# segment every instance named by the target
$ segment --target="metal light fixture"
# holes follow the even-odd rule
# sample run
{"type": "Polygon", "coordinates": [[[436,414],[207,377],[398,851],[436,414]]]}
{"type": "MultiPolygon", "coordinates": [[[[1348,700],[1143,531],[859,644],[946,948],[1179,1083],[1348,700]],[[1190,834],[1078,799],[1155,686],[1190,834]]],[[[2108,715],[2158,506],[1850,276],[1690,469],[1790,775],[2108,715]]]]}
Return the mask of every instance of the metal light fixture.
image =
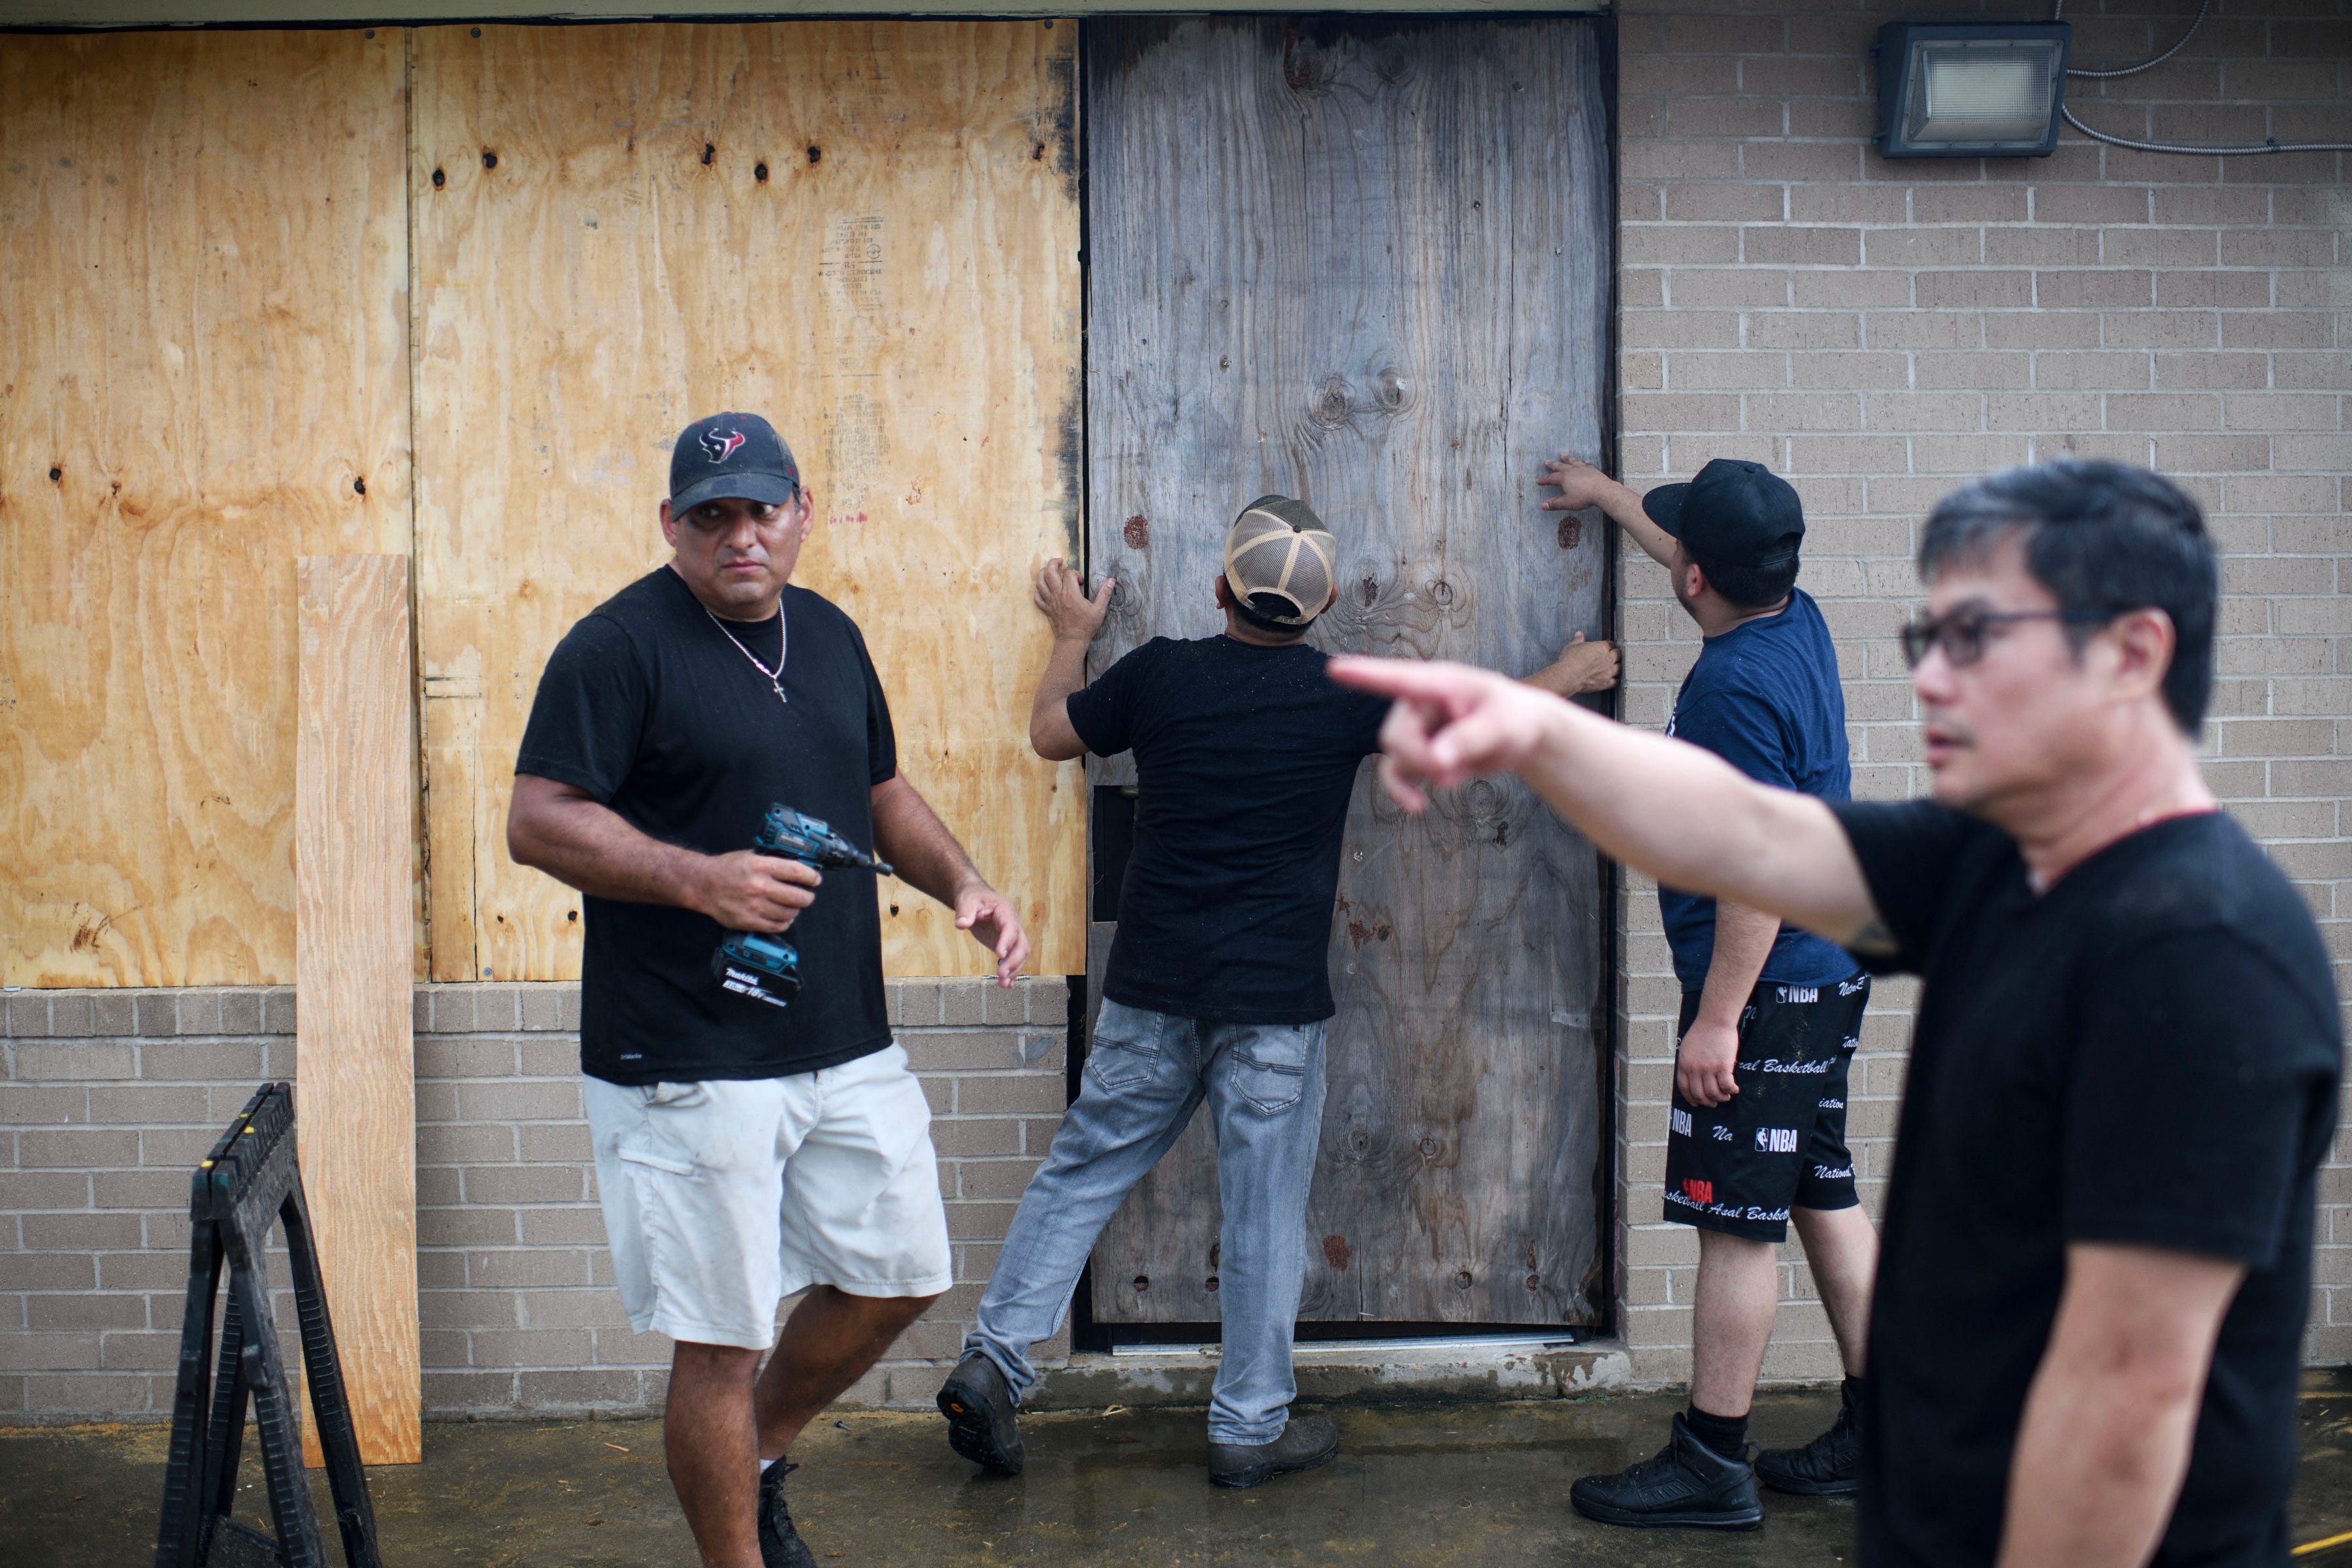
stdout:
{"type": "Polygon", "coordinates": [[[1879,76],[1879,116],[1874,141],[1882,155],[1890,158],[2048,156],[2057,144],[2072,26],[2062,23],[1927,23],[1897,21],[1882,26],[1872,52],[1879,76]]]}

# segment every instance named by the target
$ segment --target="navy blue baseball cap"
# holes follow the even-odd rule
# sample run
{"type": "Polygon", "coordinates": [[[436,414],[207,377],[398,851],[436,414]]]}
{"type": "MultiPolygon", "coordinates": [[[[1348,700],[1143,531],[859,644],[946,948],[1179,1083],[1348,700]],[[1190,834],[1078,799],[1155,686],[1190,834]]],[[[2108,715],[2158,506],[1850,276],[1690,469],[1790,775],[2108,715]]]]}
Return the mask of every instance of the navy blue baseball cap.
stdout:
{"type": "Polygon", "coordinates": [[[721,413],[694,421],[677,437],[671,463],[669,503],[674,515],[717,498],[737,498],[781,505],[791,502],[798,493],[801,478],[792,452],[769,422],[754,414],[721,413]]]}
{"type": "Polygon", "coordinates": [[[1643,496],[1643,511],[1669,534],[1682,542],[1690,555],[1727,567],[1774,568],[1797,559],[1804,529],[1801,504],[1793,487],[1758,462],[1717,458],[1706,464],[1690,482],[1658,486],[1643,496]]]}

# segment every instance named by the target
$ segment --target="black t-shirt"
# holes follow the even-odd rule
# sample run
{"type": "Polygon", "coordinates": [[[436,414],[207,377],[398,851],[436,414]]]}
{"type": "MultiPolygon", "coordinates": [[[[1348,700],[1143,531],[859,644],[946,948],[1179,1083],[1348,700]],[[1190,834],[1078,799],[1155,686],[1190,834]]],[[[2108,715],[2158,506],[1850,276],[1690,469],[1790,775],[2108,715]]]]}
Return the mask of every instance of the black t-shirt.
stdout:
{"type": "Polygon", "coordinates": [[[1139,791],[1135,833],[1103,994],[1124,1005],[1190,1017],[1240,1023],[1303,1024],[1334,1015],[1327,962],[1341,842],[1357,769],[1377,744],[1387,700],[1338,687],[1325,677],[1326,655],[1302,644],[1264,647],[1222,635],[1196,640],[1151,639],[1066,700],[1072,726],[1089,751],[1105,757],[1133,749],[1139,791]]]}
{"type": "Polygon", "coordinates": [[[2037,897],[2013,840],[1990,826],[1923,800],[1897,805],[1833,805],[1900,952],[1870,967],[1923,975],[1871,1320],[1859,1536],[1865,1564],[1990,1564],[2000,1537],[2011,1459],[2025,1400],[2056,1316],[2069,1243],[2110,1242],[2168,1248],[2242,1263],[2249,1271],[2220,1331],[2184,1489],[2155,1562],[2242,1565],[2284,1562],[2303,1325],[2310,1289],[2317,1169],[2332,1142],[2341,1054],[2340,1023],[2329,960],[2304,901],[2235,822],[2218,813],[2166,819],[2099,850],[2037,897]]]}
{"type": "MultiPolygon", "coordinates": [[[[819,595],[787,586],[779,620],[717,626],[683,582],[666,566],[635,582],[574,625],[549,658],[523,739],[516,771],[580,787],[654,839],[708,854],[751,848],[770,805],[781,803],[822,819],[859,847],[872,849],[871,788],[897,773],[894,731],[885,697],[856,623],[819,595]],[[728,633],[770,666],[788,630],[783,702],[728,633]]],[[[709,965],[726,932],[705,915],[681,908],[584,897],[582,1048],[584,1071],[617,1084],[758,1079],[815,1071],[888,1047],[875,874],[835,868],[785,935],[800,952],[803,988],[786,1009],[721,990],[709,965]]]]}

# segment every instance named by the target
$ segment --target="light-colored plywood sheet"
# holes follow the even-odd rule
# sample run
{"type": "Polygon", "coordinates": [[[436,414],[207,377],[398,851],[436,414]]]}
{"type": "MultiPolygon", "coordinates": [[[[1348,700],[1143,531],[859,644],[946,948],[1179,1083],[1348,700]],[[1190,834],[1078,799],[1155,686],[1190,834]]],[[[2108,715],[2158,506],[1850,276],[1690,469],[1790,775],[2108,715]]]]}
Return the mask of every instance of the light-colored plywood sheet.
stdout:
{"type": "MultiPolygon", "coordinates": [[[[299,1157],[362,1458],[368,1465],[421,1460],[421,1386],[416,1250],[412,966],[414,715],[407,558],[387,553],[305,557],[299,563],[299,684],[295,822],[299,1157]]],[[[305,1405],[306,1448],[318,1459],[305,1405]]]]}
{"type": "MultiPolygon", "coordinates": [[[[1182,18],[1089,24],[1092,564],[1122,584],[1093,670],[1153,635],[1207,636],[1221,625],[1210,593],[1230,516],[1255,494],[1281,490],[1314,504],[1340,542],[1339,600],[1310,636],[1326,650],[1460,659],[1519,674],[1549,661],[1572,633],[1602,631],[1602,538],[1538,509],[1541,461],[1560,450],[1598,450],[1607,315],[1608,178],[1597,34],[1589,22],[1329,19],[1307,29],[1273,20],[1182,18]]],[[[1601,1066],[1591,1023],[1601,998],[1601,885],[1593,849],[1516,782],[1479,781],[1408,818],[1380,795],[1368,767],[1358,776],[1332,918],[1328,1088],[1313,1189],[1306,1320],[1590,1324],[1600,1313],[1601,1066]]],[[[1130,1196],[1093,1254],[1097,1321],[1213,1320],[1220,1220],[1213,1142],[1196,1124],[1130,1196]]],[[[1097,764],[1099,784],[1134,777],[1123,757],[1097,764]]]]}
{"type": "MultiPolygon", "coordinates": [[[[1077,766],[1042,763],[1025,747],[1027,698],[1050,647],[1027,586],[1045,557],[1077,553],[1079,335],[1074,25],[1034,22],[429,28],[417,35],[413,187],[418,288],[418,557],[436,977],[552,980],[578,973],[576,897],[506,858],[503,835],[514,755],[546,654],[578,616],[667,556],[656,522],[672,437],[689,418],[728,408],[765,413],[794,447],[821,516],[796,579],[838,602],[862,626],[898,719],[902,769],[1021,910],[1037,941],[1036,973],[1083,969],[1083,795],[1077,766]]],[[[937,905],[884,882],[886,962],[897,974],[979,973],[983,955],[937,905]]]]}
{"type": "Polygon", "coordinates": [[[335,551],[404,552],[409,532],[403,35],[377,31],[0,37],[0,980],[26,986],[285,983],[294,970],[295,556],[335,551]]]}

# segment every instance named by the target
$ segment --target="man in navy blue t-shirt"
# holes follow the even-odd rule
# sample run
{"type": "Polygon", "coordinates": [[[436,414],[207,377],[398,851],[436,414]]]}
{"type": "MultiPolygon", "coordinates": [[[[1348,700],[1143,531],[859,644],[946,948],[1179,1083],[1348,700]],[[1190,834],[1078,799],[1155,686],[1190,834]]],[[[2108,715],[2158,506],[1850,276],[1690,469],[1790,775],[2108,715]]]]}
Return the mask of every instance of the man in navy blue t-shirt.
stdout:
{"type": "MultiPolygon", "coordinates": [[[[1683,994],[1665,1175],[1664,1217],[1699,1229],[1691,1404],[1661,1455],[1618,1475],[1580,1479],[1571,1500],[1587,1516],[1619,1524],[1753,1528],[1763,1517],[1756,1482],[1811,1496],[1851,1493],[1860,1458],[1854,1427],[1877,1237],[1859,1204],[1844,1135],[1848,1065],[1855,1048],[1870,983],[1842,947],[1765,913],[1660,886],[1661,914],[1683,994]],[[1774,1320],[1779,1292],[1776,1249],[1793,1217],[1848,1373],[1838,1422],[1806,1447],[1747,1458],[1746,1418],[1774,1320]]],[[[1793,488],[1756,463],[1716,458],[1690,481],[1636,494],[1585,463],[1564,458],[1547,469],[1556,510],[1599,505],[1671,574],[1675,595],[1703,631],[1705,643],[1679,691],[1668,733],[1715,752],[1759,783],[1842,802],[1851,794],[1843,699],[1832,639],[1813,599],[1795,586],[1804,521],[1793,488]]]]}

